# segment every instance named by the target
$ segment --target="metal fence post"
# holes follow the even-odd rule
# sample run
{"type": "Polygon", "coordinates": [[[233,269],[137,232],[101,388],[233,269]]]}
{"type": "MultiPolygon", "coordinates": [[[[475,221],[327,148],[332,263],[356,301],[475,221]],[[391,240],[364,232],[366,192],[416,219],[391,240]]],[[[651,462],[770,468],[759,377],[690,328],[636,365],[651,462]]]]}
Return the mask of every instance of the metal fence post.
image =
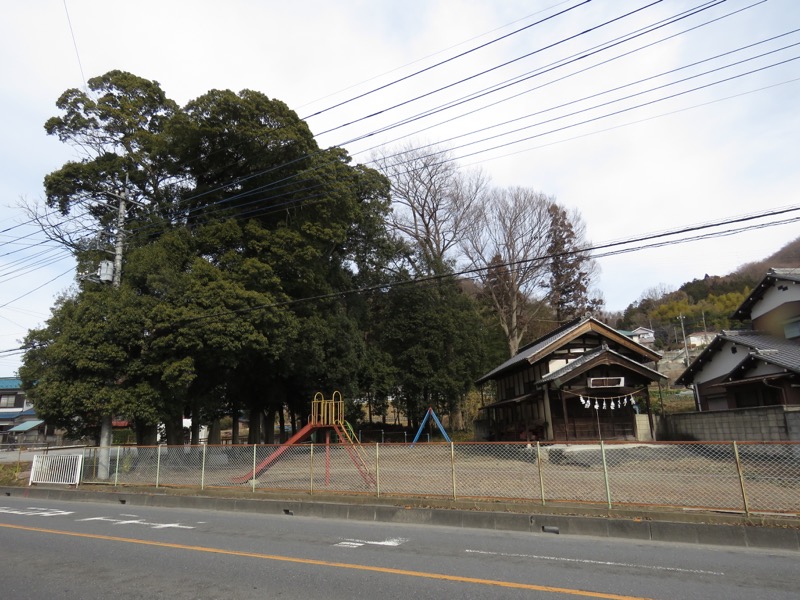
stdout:
{"type": "Polygon", "coordinates": [[[157,488],[159,487],[160,475],[160,462],[161,454],[161,444],[160,444],[156,446],[157,454],[157,461],[156,476],[156,480],[155,487],[157,488]]]}
{"type": "Polygon", "coordinates": [[[543,507],[546,504],[545,497],[542,462],[540,453],[541,449],[539,440],[536,443],[536,457],[538,469],[539,479],[541,494],[541,501],[543,507]]]}
{"type": "Polygon", "coordinates": [[[206,453],[207,443],[203,445],[202,459],[201,468],[201,490],[204,490],[205,471],[206,461],[206,453]]]}
{"type": "Polygon", "coordinates": [[[116,464],[114,484],[115,488],[118,484],[118,482],[120,467],[120,456],[121,446],[118,445],[117,448],[116,464]]]}
{"type": "Polygon", "coordinates": [[[256,481],[256,471],[257,449],[257,443],[253,443],[253,450],[252,473],[251,486],[252,492],[255,493],[256,481]]]}
{"type": "Polygon", "coordinates": [[[600,445],[604,475],[607,499],[607,505],[608,509],[612,509],[612,504],[608,471],[605,450],[605,446],[603,441],[601,439],[600,445]]]}
{"type": "Polygon", "coordinates": [[[376,473],[376,493],[378,498],[380,498],[380,466],[379,457],[380,459],[379,450],[379,445],[376,441],[376,453],[375,457],[376,463],[375,471],[376,473]]]}
{"type": "Polygon", "coordinates": [[[748,499],[746,492],[744,476],[740,458],[736,441],[733,441],[732,444],[740,485],[744,508],[746,516],[750,515],[748,499]]]}
{"type": "Polygon", "coordinates": [[[310,443],[310,495],[314,496],[313,495],[314,491],[314,443],[310,443]]]}
{"type": "Polygon", "coordinates": [[[451,466],[452,481],[453,499],[455,500],[457,499],[456,480],[455,461],[454,448],[454,443],[450,441],[451,466]]]}

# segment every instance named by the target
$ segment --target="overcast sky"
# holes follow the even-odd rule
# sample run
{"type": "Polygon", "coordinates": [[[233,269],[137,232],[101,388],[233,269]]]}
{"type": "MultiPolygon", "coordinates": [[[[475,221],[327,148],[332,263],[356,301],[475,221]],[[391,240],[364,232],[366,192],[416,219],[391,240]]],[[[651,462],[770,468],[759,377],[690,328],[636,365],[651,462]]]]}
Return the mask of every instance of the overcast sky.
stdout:
{"type": "MultiPolygon", "coordinates": [[[[676,243],[690,234],[653,239],[668,244],[640,250],[641,242],[619,247],[636,251],[599,258],[598,286],[610,310],[621,310],[652,287],[675,287],[706,274],[723,275],[748,262],[764,258],[799,236],[800,141],[800,3],[795,0],[660,1],[646,0],[409,0],[267,1],[139,0],[130,3],[95,0],[32,0],[0,4],[0,121],[0,351],[17,347],[28,329],[46,321],[55,297],[73,284],[72,259],[28,225],[18,203],[43,201],[42,177],[76,156],[72,149],[45,135],[43,123],[57,112],[54,102],[62,92],[115,68],[160,82],[167,95],[182,105],[211,89],[257,90],[285,102],[308,122],[322,146],[344,145],[357,162],[368,163],[373,147],[409,142],[446,144],[463,168],[481,168],[497,186],[531,186],[582,212],[590,240],[596,245],[760,214],[762,218],[695,232],[713,234],[748,228],[699,241],[676,243]]],[[[20,356],[0,353],[0,375],[14,375],[20,356]]]]}

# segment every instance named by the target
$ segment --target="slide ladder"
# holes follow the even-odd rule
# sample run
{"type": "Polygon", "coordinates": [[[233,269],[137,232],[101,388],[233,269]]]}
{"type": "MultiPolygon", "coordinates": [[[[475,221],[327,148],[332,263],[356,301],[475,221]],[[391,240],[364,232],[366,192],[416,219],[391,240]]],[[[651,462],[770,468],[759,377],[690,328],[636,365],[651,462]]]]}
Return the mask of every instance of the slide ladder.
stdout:
{"type": "Polygon", "coordinates": [[[366,452],[355,434],[351,425],[345,419],[341,419],[334,422],[334,427],[349,455],[365,482],[369,485],[373,486],[377,484],[376,480],[369,467],[368,458],[366,452]]]}

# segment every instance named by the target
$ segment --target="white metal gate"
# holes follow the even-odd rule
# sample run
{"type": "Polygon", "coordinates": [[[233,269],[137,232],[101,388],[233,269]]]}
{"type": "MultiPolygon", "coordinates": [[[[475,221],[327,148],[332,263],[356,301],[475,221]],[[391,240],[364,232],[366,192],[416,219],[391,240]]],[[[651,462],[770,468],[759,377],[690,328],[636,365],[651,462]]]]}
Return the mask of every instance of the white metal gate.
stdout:
{"type": "Polygon", "coordinates": [[[34,456],[29,485],[34,483],[79,485],[83,461],[83,454],[66,454],[62,455],[52,454],[50,455],[38,455],[34,456]]]}

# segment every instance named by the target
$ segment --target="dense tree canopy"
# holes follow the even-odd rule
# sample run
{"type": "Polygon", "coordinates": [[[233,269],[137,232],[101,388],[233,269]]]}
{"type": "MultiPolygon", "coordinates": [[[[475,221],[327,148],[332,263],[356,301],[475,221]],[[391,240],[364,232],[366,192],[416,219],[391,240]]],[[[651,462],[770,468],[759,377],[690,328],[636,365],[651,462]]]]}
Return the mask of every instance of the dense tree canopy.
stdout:
{"type": "Polygon", "coordinates": [[[382,226],[388,206],[388,182],[371,169],[350,166],[348,155],[339,149],[319,150],[307,127],[288,107],[257,92],[212,91],[180,108],[165,95],[157,83],[114,70],[90,81],[91,94],[69,89],[56,104],[65,113],[48,121],[45,130],[84,152],[82,160],[71,162],[44,178],[48,207],[92,221],[79,237],[52,227],[53,238],[67,241],[86,272],[110,251],[121,232],[115,229],[114,210],[122,197],[131,202],[125,218],[124,276],[118,289],[87,280],[55,306],[47,326],[28,335],[22,378],[41,414],[81,434],[94,432],[98,411],[107,411],[149,427],[164,421],[170,441],[177,441],[178,424],[185,415],[208,420],[235,409],[263,415],[287,405],[306,415],[302,402],[319,389],[354,389],[363,353],[357,313],[340,294],[362,281],[381,281],[381,270],[397,247],[382,226]],[[307,299],[328,295],[325,302],[307,299]]]}
{"type": "MultiPolygon", "coordinates": [[[[46,233],[71,249],[82,273],[92,273],[112,252],[121,262],[112,286],[85,276],[55,304],[47,324],[28,333],[20,377],[40,415],[76,435],[94,435],[110,414],[133,422],[140,443],[154,443],[157,424],[164,424],[168,444],[182,443],[181,419],[192,417],[192,441],[197,441],[198,427],[229,415],[236,433],[240,414],[249,415],[249,442],[273,442],[275,418],[295,429],[307,417],[314,392],[339,390],[350,400],[349,417],[385,418],[391,402],[414,423],[432,406],[459,428],[466,398],[478,377],[504,359],[503,344],[513,353],[525,334],[540,331],[533,317],[550,314],[543,292],[551,269],[546,257],[556,226],[548,211],[553,199],[523,188],[490,191],[481,173],[465,174],[439,156],[409,147],[380,156],[380,171],[352,163],[343,148],[319,148],[308,126],[288,106],[257,91],[212,90],[180,107],[156,83],[120,70],[89,80],[89,91],[67,90],[56,102],[60,114],[46,121],[46,131],[78,150],[78,158],[45,176],[46,211],[34,213],[46,233]],[[459,278],[455,267],[466,258],[480,275],[478,284],[459,278]]],[[[558,267],[563,294],[585,273],[583,259],[558,267]]],[[[566,218],[557,224],[570,249],[580,238],[566,235],[574,222],[566,218]]],[[[575,295],[569,307],[583,302],[575,295]]]]}

